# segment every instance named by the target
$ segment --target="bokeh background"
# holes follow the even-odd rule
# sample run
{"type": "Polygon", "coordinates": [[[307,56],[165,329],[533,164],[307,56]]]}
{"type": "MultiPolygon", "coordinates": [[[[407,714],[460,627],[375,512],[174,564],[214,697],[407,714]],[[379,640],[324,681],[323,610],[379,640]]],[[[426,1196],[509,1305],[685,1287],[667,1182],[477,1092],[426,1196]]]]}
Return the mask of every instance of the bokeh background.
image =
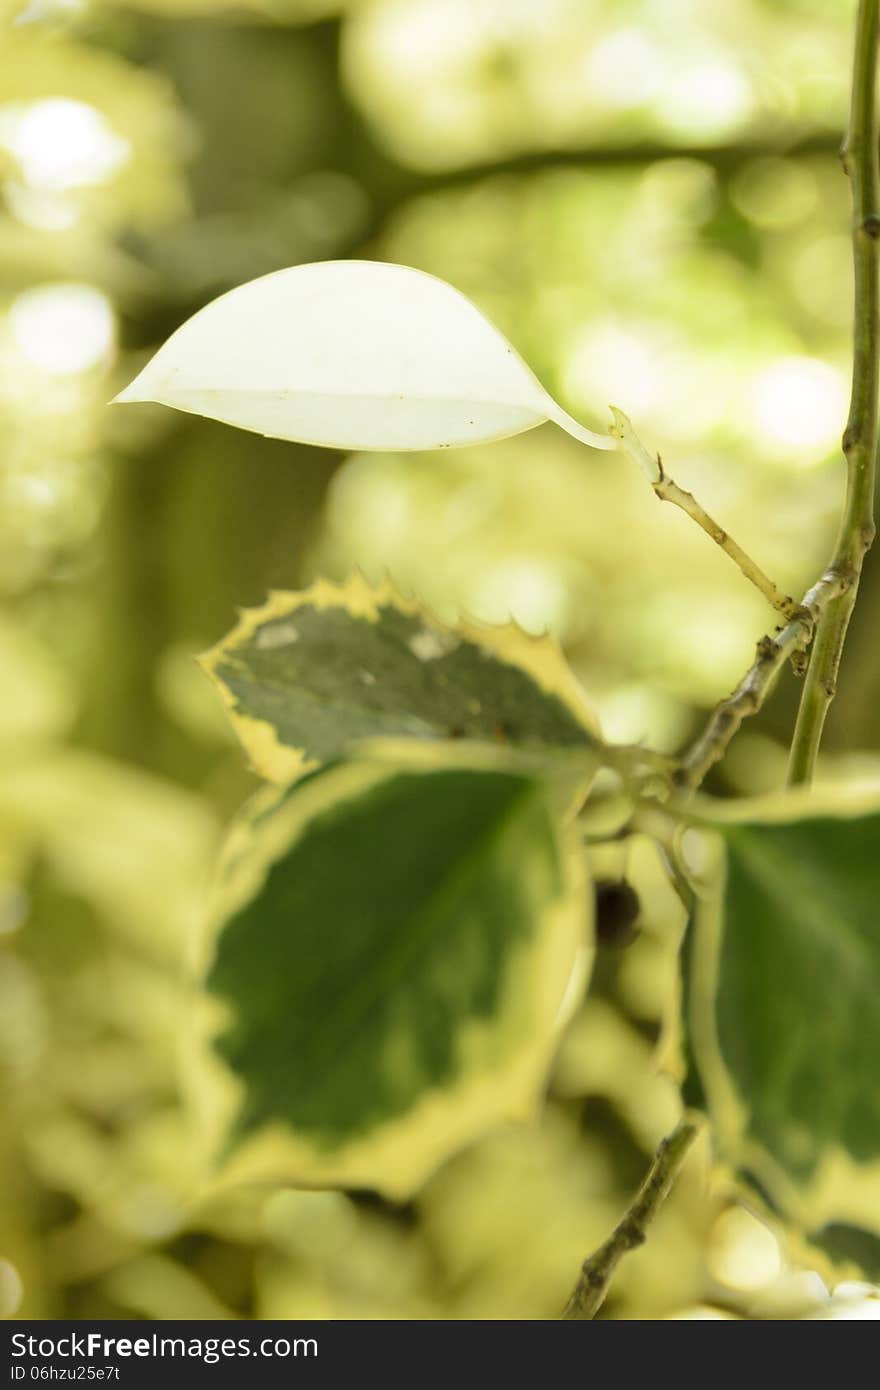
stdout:
{"type": "MultiPolygon", "coordinates": [[[[560,637],[610,737],[675,750],[743,671],[772,614],[719,552],[616,457],[588,452],[550,426],[506,443],[429,455],[341,455],[283,444],[150,407],[107,410],[106,402],[180,321],[224,288],[288,264],[351,255],[398,260],[447,277],[490,313],[568,410],[601,429],[611,400],[631,414],[642,436],[787,590],[800,593],[830,546],[844,481],[838,442],[846,409],[850,322],[849,193],[835,155],[846,116],[852,0],[21,0],[0,0],[0,1128],[0,1312],[27,1317],[554,1317],[584,1255],[608,1231],[676,1106],[672,1085],[652,1068],[671,994],[679,914],[647,845],[606,851],[601,873],[630,876],[642,895],[641,935],[626,950],[603,947],[590,997],[567,1038],[540,1122],[494,1135],[446,1165],[412,1204],[397,1209],[368,1194],[239,1192],[210,1207],[190,1204],[189,1117],[179,1095],[175,1047],[185,995],[186,940],[200,912],[221,827],[254,785],[194,658],[268,590],[360,568],[422,594],[439,613],[519,623],[560,637]]],[[[692,1163],[649,1244],[623,1267],[606,1310],[608,1317],[765,1317],[779,1310],[830,1313],[817,1273],[789,1264],[774,1235],[718,1188],[707,1190],[692,1163]]],[[[846,755],[880,740],[880,566],[869,566],[827,744],[846,755]]],[[[713,781],[720,795],[777,783],[797,691],[789,677],[713,781]]]]}

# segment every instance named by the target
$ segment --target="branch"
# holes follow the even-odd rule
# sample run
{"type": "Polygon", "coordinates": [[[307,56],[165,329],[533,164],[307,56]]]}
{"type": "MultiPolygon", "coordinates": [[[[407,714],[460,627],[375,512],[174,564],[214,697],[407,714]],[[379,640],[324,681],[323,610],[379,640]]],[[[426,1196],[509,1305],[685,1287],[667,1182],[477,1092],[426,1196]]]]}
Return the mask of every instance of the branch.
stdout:
{"type": "Polygon", "coordinates": [[[611,1279],[620,1260],[628,1252],[643,1244],[646,1238],[646,1229],[663,1203],[681,1168],[698,1131],[698,1125],[692,1121],[682,1119],[671,1134],[660,1143],[647,1175],[631,1205],[608,1239],[584,1262],[580,1276],[562,1315],[565,1320],[589,1320],[595,1317],[605,1299],[611,1279]]]}
{"type": "Polygon", "coordinates": [[[370,144],[368,154],[373,174],[372,187],[374,198],[373,215],[365,230],[359,229],[352,251],[373,239],[400,206],[416,198],[471,187],[479,180],[546,175],[548,171],[569,169],[592,171],[598,168],[644,167],[669,158],[698,160],[726,175],[760,157],[806,158],[836,152],[833,139],[825,132],[811,132],[803,128],[779,133],[770,139],[756,138],[711,144],[698,141],[691,145],[659,141],[522,150],[511,155],[475,161],[444,170],[423,171],[400,167],[370,144]]]}
{"type": "Polygon", "coordinates": [[[853,215],[852,232],[854,275],[854,348],[850,411],[842,442],[847,464],[847,494],[841,526],[830,568],[846,580],[844,589],[820,616],[793,739],[789,767],[790,784],[810,782],[829,706],[834,697],[845,638],[855,604],[863,562],[875,536],[873,508],[878,436],[878,372],[880,368],[880,283],[878,279],[878,250],[880,246],[880,171],[878,167],[878,121],[876,91],[878,28],[878,0],[860,0],[857,15],[850,124],[841,156],[852,186],[853,215]]]}
{"type": "Polygon", "coordinates": [[[785,595],[731,536],[703,508],[692,494],[679,486],[665,471],[659,455],[652,458],[636,434],[627,416],[617,408],[611,406],[614,423],[609,433],[619,439],[628,456],[639,465],[647,475],[657,497],[678,507],[695,521],[738,567],[745,577],[758,588],[771,605],[789,619],[797,612],[797,606],[792,598],[785,595]]]}
{"type": "Polygon", "coordinates": [[[845,588],[846,579],[830,569],[804,596],[790,621],[775,633],[766,635],[758,641],[755,661],[732,693],[715,708],[704,730],[682,758],[674,779],[680,789],[691,791],[699,786],[709,771],[724,755],[731,741],[745,720],[761,708],[777,673],[790,657],[799,674],[817,625],[845,588]]]}
{"type": "Polygon", "coordinates": [[[785,596],[761,569],[718,523],[706,513],[691,493],[681,488],[665,474],[661,460],[658,454],[659,479],[654,485],[654,491],[661,500],[668,501],[679,507],[697,523],[739,568],[746,578],[757,587],[772,606],[787,617],[791,617],[797,605],[790,596],[785,596]]]}

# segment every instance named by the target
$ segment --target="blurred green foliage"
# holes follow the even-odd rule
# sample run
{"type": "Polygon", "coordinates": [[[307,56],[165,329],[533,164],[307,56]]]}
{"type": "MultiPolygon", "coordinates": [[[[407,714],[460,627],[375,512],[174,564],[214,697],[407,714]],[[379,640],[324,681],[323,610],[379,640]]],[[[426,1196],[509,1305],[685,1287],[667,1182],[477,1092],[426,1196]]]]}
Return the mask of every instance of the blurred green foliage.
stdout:
{"type": "MultiPolygon", "coordinates": [[[[487,310],[568,409],[602,428],[612,400],[783,586],[799,593],[827,549],[840,499],[850,316],[847,191],[835,158],[847,102],[850,0],[254,0],[0,0],[0,1067],[0,1310],[32,1317],[554,1317],[587,1250],[605,1235],[675,1108],[673,1088],[651,1065],[673,982],[679,911],[649,845],[605,850],[596,871],[633,881],[645,907],[635,945],[602,953],[590,998],[566,1039],[541,1123],[496,1133],[444,1166],[413,1204],[399,1209],[366,1194],[240,1191],[200,1204],[195,1120],[182,1101],[176,1056],[187,1002],[187,944],[203,905],[220,828],[251,787],[215,697],[191,658],[230,627],[234,606],[324,573],[343,578],[353,565],[419,592],[441,615],[517,621],[561,638],[610,737],[674,748],[743,670],[771,616],[720,553],[612,456],[589,455],[551,429],[485,448],[425,456],[340,456],[281,444],[151,408],[115,413],[104,405],[156,343],[218,290],[286,264],[354,253],[403,261],[449,278],[487,310]]],[[[814,1275],[790,1272],[771,1233],[689,1171],[645,1248],[623,1268],[606,1311],[615,1317],[762,1315],[809,1306],[821,1293],[814,1275]]],[[[870,565],[828,737],[832,751],[878,745],[880,566],[870,565]]],[[[757,791],[776,781],[795,690],[787,685],[715,776],[714,791],[757,791]]]]}

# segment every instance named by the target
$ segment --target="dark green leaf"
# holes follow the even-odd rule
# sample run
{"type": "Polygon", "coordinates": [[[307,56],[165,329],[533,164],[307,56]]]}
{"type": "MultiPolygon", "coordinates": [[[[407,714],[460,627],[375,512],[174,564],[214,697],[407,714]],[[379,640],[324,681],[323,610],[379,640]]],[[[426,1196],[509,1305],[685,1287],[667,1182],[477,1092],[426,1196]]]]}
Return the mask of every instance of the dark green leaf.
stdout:
{"type": "Polygon", "coordinates": [[[227,1023],[215,1045],[241,1086],[235,1125],[242,1136],[279,1124],[290,1137],[284,1171],[292,1181],[364,1183],[394,1192],[409,1191],[445,1155],[501,1117],[523,1113],[534,1103],[558,1031],[561,1004],[589,931],[587,899],[555,829],[542,786],[517,772],[460,766],[428,770],[370,762],[340,763],[299,782],[249,820],[234,838],[228,889],[234,903],[219,932],[207,987],[227,1005],[227,1023]]]}
{"type": "Polygon", "coordinates": [[[690,1088],[693,1099],[702,1085],[722,1156],[735,1168],[749,1170],[773,1207],[807,1233],[837,1223],[880,1230],[880,811],[867,805],[860,815],[834,809],[832,797],[812,811],[802,797],[791,797],[788,818],[782,801],[766,816],[735,813],[736,822],[723,825],[724,867],[717,890],[701,900],[686,956],[686,1034],[698,1074],[690,1088]]]}

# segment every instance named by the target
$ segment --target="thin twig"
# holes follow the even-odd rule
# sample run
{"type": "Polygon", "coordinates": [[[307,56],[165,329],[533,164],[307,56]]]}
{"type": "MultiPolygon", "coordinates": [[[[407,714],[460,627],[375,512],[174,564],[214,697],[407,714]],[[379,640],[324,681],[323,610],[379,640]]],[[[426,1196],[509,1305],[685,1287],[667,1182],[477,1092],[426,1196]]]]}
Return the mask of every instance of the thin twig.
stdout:
{"type": "Polygon", "coordinates": [[[737,566],[745,577],[758,589],[771,605],[788,620],[795,615],[798,606],[790,596],[786,596],[720,524],[711,517],[692,494],[678,485],[666,472],[659,455],[652,456],[641,442],[627,416],[617,408],[612,406],[614,424],[610,431],[620,442],[628,456],[636,462],[647,475],[657,497],[676,506],[695,521],[737,566]]]}
{"type": "Polygon", "coordinates": [[[720,525],[705,511],[693,495],[679,486],[665,473],[661,459],[658,454],[658,464],[661,475],[659,481],[653,484],[655,494],[662,500],[676,505],[696,522],[738,567],[743,574],[763,595],[773,607],[787,618],[791,617],[797,606],[792,597],[784,595],[781,591],[756,563],[720,525]]]}
{"type": "Polygon", "coordinates": [[[804,619],[795,619],[784,627],[775,637],[763,636],[757,644],[755,661],[733,692],[715,708],[705,729],[683,758],[676,780],[681,789],[692,790],[699,786],[709,771],[723,756],[745,719],[757,712],[762,706],[774,677],[788,657],[805,650],[811,634],[811,627],[804,619]]]}
{"type": "Polygon", "coordinates": [[[796,670],[803,662],[817,625],[823,614],[843,591],[845,579],[830,571],[806,592],[792,619],[774,634],[765,635],[758,641],[755,661],[734,690],[713,711],[705,728],[682,758],[674,780],[679,789],[692,791],[700,785],[709,771],[724,755],[731,741],[745,720],[762,707],[776,675],[791,657],[796,670]]]}
{"type": "Polygon", "coordinates": [[[698,1131],[697,1123],[683,1119],[668,1137],[659,1145],[647,1175],[631,1205],[608,1239],[584,1262],[578,1281],[562,1314],[565,1320],[589,1320],[595,1317],[605,1299],[609,1285],[617,1266],[624,1255],[644,1243],[648,1226],[663,1203],[681,1168],[698,1131]]]}
{"type": "Polygon", "coordinates": [[[845,638],[855,603],[863,562],[875,536],[873,508],[878,436],[878,374],[880,362],[880,173],[878,166],[878,119],[876,89],[878,30],[878,0],[860,0],[856,26],[850,123],[841,156],[852,187],[853,214],[852,229],[854,276],[854,347],[850,411],[842,442],[847,464],[847,493],[842,521],[830,568],[846,580],[844,589],[820,616],[794,733],[789,764],[789,782],[793,784],[811,781],[829,705],[834,697],[845,638]]]}

